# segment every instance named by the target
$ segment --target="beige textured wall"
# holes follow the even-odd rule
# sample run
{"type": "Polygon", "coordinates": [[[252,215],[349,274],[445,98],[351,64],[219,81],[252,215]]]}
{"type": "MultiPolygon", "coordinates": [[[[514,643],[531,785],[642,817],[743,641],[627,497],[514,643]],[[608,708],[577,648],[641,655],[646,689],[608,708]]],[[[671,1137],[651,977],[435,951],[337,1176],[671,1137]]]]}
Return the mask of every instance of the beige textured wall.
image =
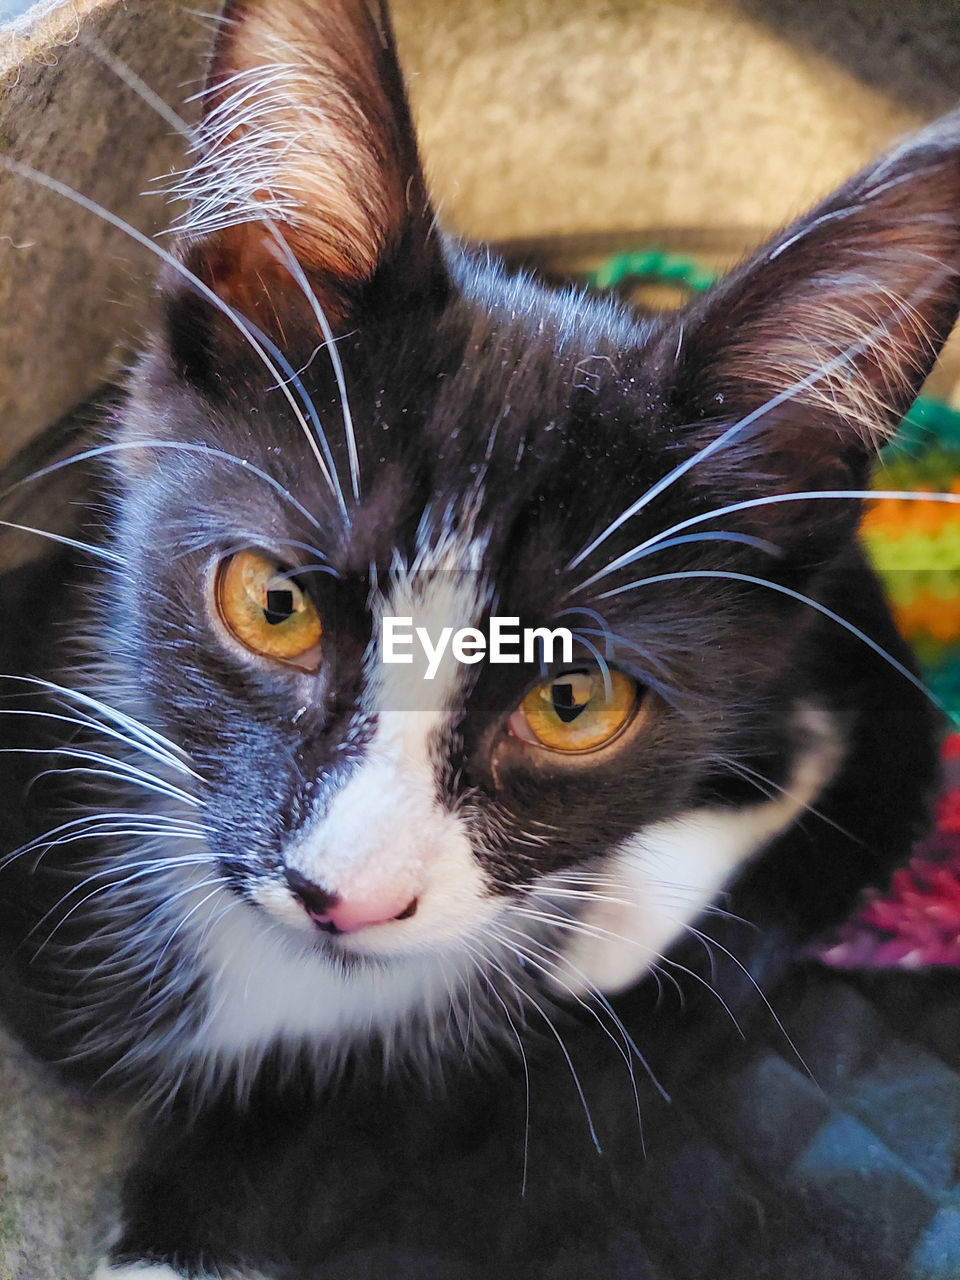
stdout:
{"type": "MultiPolygon", "coordinates": [[[[680,225],[762,227],[777,223],[841,180],[892,137],[915,126],[936,108],[932,96],[899,98],[861,80],[845,61],[811,48],[800,25],[788,34],[782,12],[765,21],[724,0],[453,0],[396,0],[396,19],[430,172],[448,220],[474,236],[510,236],[562,231],[680,225]]],[[[828,27],[834,16],[848,15],[836,52],[857,66],[870,42],[882,42],[888,53],[917,43],[941,10],[955,20],[938,23],[952,56],[935,74],[954,83],[938,95],[946,103],[960,96],[960,8],[930,3],[915,29],[900,7],[874,2],[874,21],[860,24],[850,16],[853,4],[829,1],[785,6],[828,27]]],[[[917,75],[932,74],[918,49],[917,75]]]]}

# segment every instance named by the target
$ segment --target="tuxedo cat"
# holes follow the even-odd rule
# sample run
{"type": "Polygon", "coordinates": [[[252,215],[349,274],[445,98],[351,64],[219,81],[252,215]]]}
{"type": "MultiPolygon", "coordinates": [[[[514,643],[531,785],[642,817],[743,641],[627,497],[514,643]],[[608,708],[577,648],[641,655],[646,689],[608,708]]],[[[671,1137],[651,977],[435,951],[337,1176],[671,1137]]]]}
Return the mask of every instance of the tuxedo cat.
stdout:
{"type": "MultiPolygon", "coordinates": [[[[607,1027],[600,1051],[639,1063],[674,1090],[720,1053],[733,1025],[769,1017],[758,988],[907,854],[935,783],[935,719],[854,536],[871,460],[916,395],[960,309],[960,115],[947,116],[870,166],[682,311],[643,319],[615,301],[546,287],[442,236],[430,205],[387,15],[365,0],[231,1],[220,19],[192,162],[179,187],[191,209],[160,272],[155,315],[135,366],[92,423],[66,429],[74,452],[7,472],[5,518],[51,530],[50,488],[77,483],[54,550],[12,554],[3,577],[4,731],[9,763],[0,892],[7,1014],[38,1052],[84,1079],[166,1109],[180,1135],[230,1113],[214,1142],[292,1088],[302,1108],[369,1062],[431,1078],[462,1056],[561,1054],[578,1021],[607,1027]],[[572,661],[461,662],[448,649],[429,682],[423,661],[388,665],[380,645],[385,619],[427,630],[487,628],[491,617],[574,633],[572,661]]],[[[151,1187],[101,1275],[197,1276],[261,1264],[279,1276],[296,1250],[269,1235],[222,1254],[223,1222],[204,1239],[205,1196],[177,1200],[183,1166],[156,1158],[151,1187]],[[167,1225],[150,1228],[148,1200],[167,1225]]]]}

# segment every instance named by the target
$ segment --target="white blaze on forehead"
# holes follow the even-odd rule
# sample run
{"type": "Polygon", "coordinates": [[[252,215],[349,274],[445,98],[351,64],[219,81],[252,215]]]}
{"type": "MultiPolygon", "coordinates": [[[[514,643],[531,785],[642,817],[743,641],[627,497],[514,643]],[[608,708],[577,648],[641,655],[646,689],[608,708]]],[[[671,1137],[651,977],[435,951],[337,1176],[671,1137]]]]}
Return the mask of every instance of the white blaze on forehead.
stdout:
{"type": "Polygon", "coordinates": [[[486,542],[480,538],[441,535],[436,541],[421,548],[412,566],[397,566],[385,592],[376,592],[371,602],[374,626],[373,637],[366,661],[367,691],[364,707],[378,716],[395,709],[429,712],[440,721],[455,708],[471,669],[457,660],[448,642],[433,670],[422,643],[409,645],[410,663],[384,663],[381,648],[384,618],[410,618],[410,632],[422,629],[435,647],[445,629],[450,635],[465,627],[478,627],[490,610],[491,590],[483,569],[486,542]]]}
{"type": "Polygon", "coordinates": [[[412,568],[396,569],[387,590],[373,598],[374,631],[366,662],[362,716],[376,726],[353,773],[334,795],[323,813],[308,821],[284,852],[285,863],[340,898],[357,902],[386,896],[403,906],[416,898],[417,915],[397,924],[363,932],[363,950],[404,950],[472,928],[485,887],[463,820],[446,807],[440,794],[445,746],[471,670],[446,652],[432,681],[425,681],[426,658],[415,650],[412,664],[385,665],[379,651],[382,616],[408,616],[435,636],[444,627],[471,626],[488,608],[489,594],[481,576],[482,544],[450,537],[420,555],[412,568]]]}

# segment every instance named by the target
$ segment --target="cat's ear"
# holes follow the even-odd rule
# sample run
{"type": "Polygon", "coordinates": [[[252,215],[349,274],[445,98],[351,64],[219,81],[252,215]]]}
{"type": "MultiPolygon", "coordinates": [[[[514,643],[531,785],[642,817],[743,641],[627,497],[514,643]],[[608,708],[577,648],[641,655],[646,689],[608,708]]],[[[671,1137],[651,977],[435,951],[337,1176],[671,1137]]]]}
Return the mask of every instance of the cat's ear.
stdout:
{"type": "Polygon", "coordinates": [[[443,287],[446,276],[391,28],[384,5],[368,0],[228,0],[221,18],[210,70],[194,163],[185,176],[181,193],[192,201],[183,239],[188,264],[227,304],[267,328],[297,292],[298,265],[334,326],[344,320],[357,294],[379,271],[392,271],[398,290],[419,293],[443,287]]]}
{"type": "MultiPolygon", "coordinates": [[[[718,447],[690,473],[714,483],[747,475],[774,493],[862,484],[871,458],[890,435],[920,389],[954,323],[960,304],[960,111],[939,120],[873,164],[774,239],[680,317],[660,348],[677,397],[676,412],[692,425],[693,442],[700,446],[716,438],[718,447]]],[[[795,503],[755,512],[756,519],[806,519],[795,503]]]]}

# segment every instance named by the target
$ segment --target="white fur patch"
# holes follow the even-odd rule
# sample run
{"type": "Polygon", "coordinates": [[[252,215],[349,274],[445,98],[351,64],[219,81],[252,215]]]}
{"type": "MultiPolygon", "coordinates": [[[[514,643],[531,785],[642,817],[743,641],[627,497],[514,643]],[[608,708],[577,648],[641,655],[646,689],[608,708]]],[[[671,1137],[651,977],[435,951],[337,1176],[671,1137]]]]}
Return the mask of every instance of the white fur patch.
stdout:
{"type": "MultiPolygon", "coordinates": [[[[584,928],[571,932],[557,985],[582,996],[592,987],[611,995],[630,987],[657,962],[684,927],[715,899],[735,870],[794,822],[813,802],[836,771],[842,757],[842,746],[832,722],[824,712],[808,707],[803,709],[798,721],[813,743],[800,757],[789,782],[777,799],[739,810],[703,808],[651,826],[625,842],[616,854],[599,867],[596,894],[579,918],[584,928]]],[[[558,894],[555,903],[569,911],[571,900],[558,894]]],[[[543,897],[550,903],[550,880],[544,884],[543,897]]],[[[556,888],[565,883],[560,875],[556,888]]]]}
{"type": "MultiPolygon", "coordinates": [[[[414,898],[419,905],[413,918],[381,924],[342,941],[343,946],[368,954],[396,955],[443,944],[473,930],[484,911],[485,886],[463,820],[444,806],[439,795],[445,726],[458,703],[466,669],[446,652],[432,681],[425,681],[425,655],[414,653],[411,664],[386,665],[381,661],[378,640],[382,616],[407,616],[436,636],[444,626],[460,627],[478,622],[488,600],[480,574],[482,544],[450,537],[421,553],[411,570],[396,571],[387,593],[374,599],[374,639],[366,662],[367,688],[361,715],[377,725],[353,776],[339,789],[326,811],[305,825],[284,852],[286,864],[341,899],[358,901],[384,899],[396,903],[398,913],[414,898]]],[[[301,910],[302,925],[314,928],[301,910]]]]}
{"type": "Polygon", "coordinates": [[[312,1045],[320,1059],[335,1060],[353,1041],[374,1033],[387,1041],[402,1038],[405,1027],[416,1014],[445,1013],[464,978],[468,961],[457,952],[435,945],[419,954],[393,956],[387,965],[362,964],[353,969],[342,969],[308,939],[291,934],[252,907],[240,902],[209,924],[202,942],[202,966],[211,985],[212,1004],[191,1048],[194,1053],[211,1061],[249,1058],[251,1069],[272,1044],[312,1045]]]}

